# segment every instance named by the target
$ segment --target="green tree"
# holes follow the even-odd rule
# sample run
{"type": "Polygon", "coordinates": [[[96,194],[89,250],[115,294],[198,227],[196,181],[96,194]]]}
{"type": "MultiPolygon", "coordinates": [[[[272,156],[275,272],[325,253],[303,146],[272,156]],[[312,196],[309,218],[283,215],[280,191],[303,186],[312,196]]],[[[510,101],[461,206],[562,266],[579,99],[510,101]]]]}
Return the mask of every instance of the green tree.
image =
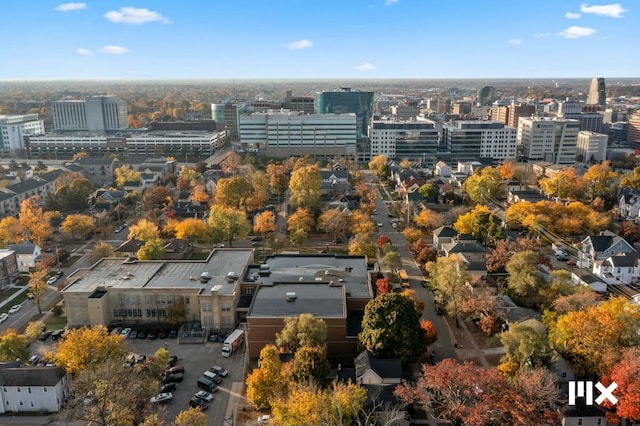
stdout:
{"type": "Polygon", "coordinates": [[[404,363],[413,362],[422,355],[426,347],[420,323],[420,319],[412,299],[397,293],[390,293],[378,296],[367,303],[362,324],[362,332],[358,335],[359,340],[365,348],[378,358],[398,358],[404,363]]]}
{"type": "Polygon", "coordinates": [[[400,267],[402,264],[402,259],[398,252],[394,250],[389,250],[389,251],[385,253],[383,257],[383,264],[393,270],[394,269],[400,267]]]}
{"type": "Polygon", "coordinates": [[[326,343],[327,333],[327,325],[323,319],[315,318],[313,314],[302,314],[297,317],[284,317],[284,326],[281,332],[276,335],[276,344],[286,352],[294,353],[300,348],[304,346],[311,346],[324,347],[326,343]]]}
{"type": "Polygon", "coordinates": [[[326,348],[315,346],[302,346],[295,354],[292,363],[292,375],[295,382],[302,383],[307,383],[312,381],[321,386],[326,386],[331,368],[327,355],[326,348]]]}
{"type": "Polygon", "coordinates": [[[505,269],[509,275],[507,279],[507,284],[510,291],[519,296],[524,296],[530,291],[535,289],[539,286],[541,277],[537,268],[538,262],[539,254],[531,250],[514,253],[506,264],[505,269]]]}
{"type": "Polygon", "coordinates": [[[306,207],[313,211],[318,210],[320,205],[321,187],[322,180],[320,172],[317,165],[312,165],[300,168],[294,171],[291,176],[289,183],[290,193],[290,202],[293,206],[300,207],[306,207]]]}
{"type": "Polygon", "coordinates": [[[462,186],[462,191],[474,202],[478,204],[486,204],[489,199],[504,199],[506,190],[501,178],[499,168],[485,167],[468,178],[462,186]]]}
{"type": "Polygon", "coordinates": [[[159,238],[153,238],[146,241],[144,245],[138,250],[136,254],[139,260],[156,260],[163,259],[165,254],[164,242],[159,238]]]}
{"type": "Polygon", "coordinates": [[[429,198],[433,199],[437,204],[438,200],[438,188],[432,183],[425,183],[425,184],[421,186],[418,190],[419,193],[425,198],[429,199],[429,198]]]}
{"type": "Polygon", "coordinates": [[[251,226],[243,211],[217,205],[214,205],[211,209],[208,222],[212,232],[214,242],[218,242],[223,240],[227,241],[231,247],[234,240],[241,238],[249,234],[251,226]]]}
{"type": "Polygon", "coordinates": [[[500,340],[505,349],[506,354],[501,358],[501,363],[513,363],[520,368],[542,368],[550,365],[553,358],[553,350],[546,335],[546,331],[544,326],[540,325],[540,330],[526,324],[511,324],[508,331],[504,332],[500,335],[500,340]]]}
{"type": "Polygon", "coordinates": [[[444,303],[446,310],[451,314],[456,315],[456,324],[458,324],[458,315],[463,304],[467,298],[470,291],[468,286],[469,278],[465,264],[459,259],[457,255],[453,254],[447,257],[438,257],[435,262],[430,262],[425,265],[425,269],[429,274],[436,288],[436,298],[440,303],[444,303]]]}
{"type": "Polygon", "coordinates": [[[9,328],[0,333],[0,361],[14,361],[18,359],[25,361],[29,358],[28,346],[29,342],[26,336],[17,333],[14,329],[9,328]]]}

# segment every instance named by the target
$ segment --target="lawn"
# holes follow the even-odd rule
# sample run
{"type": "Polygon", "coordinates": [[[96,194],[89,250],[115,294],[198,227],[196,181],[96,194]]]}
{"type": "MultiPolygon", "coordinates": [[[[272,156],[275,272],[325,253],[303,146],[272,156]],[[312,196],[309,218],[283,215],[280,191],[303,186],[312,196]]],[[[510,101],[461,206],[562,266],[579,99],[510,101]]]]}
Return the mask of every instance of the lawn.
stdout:
{"type": "Polygon", "coordinates": [[[50,315],[44,322],[47,329],[52,331],[64,328],[67,324],[67,317],[65,316],[50,315]]]}
{"type": "Polygon", "coordinates": [[[9,303],[1,308],[0,309],[0,313],[7,312],[12,307],[10,306],[21,304],[26,300],[27,300],[27,291],[26,291],[21,294],[15,298],[9,303]]]}
{"type": "Polygon", "coordinates": [[[12,295],[16,293],[18,291],[22,289],[17,287],[13,287],[8,289],[7,289],[0,293],[0,302],[2,302],[7,299],[12,295]]]}

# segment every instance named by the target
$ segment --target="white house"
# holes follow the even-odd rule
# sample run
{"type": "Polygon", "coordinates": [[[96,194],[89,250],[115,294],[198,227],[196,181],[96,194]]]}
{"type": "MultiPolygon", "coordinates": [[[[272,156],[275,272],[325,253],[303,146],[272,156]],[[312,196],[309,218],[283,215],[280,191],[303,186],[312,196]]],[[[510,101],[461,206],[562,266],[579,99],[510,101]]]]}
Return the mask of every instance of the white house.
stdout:
{"type": "Polygon", "coordinates": [[[581,247],[578,254],[578,261],[587,263],[590,267],[597,260],[603,260],[611,256],[615,256],[626,253],[632,253],[636,252],[635,248],[623,238],[609,231],[605,231],[599,235],[594,235],[586,237],[581,243],[581,247]]]}
{"type": "Polygon", "coordinates": [[[612,256],[600,261],[595,261],[593,267],[593,274],[602,279],[608,284],[630,284],[635,282],[640,276],[640,261],[639,263],[640,254],[636,253],[629,253],[621,255],[612,256]]]}
{"type": "Polygon", "coordinates": [[[436,176],[445,177],[450,177],[452,172],[452,171],[451,167],[444,162],[443,161],[439,161],[436,165],[435,170],[435,174],[436,176]]]}
{"type": "Polygon", "coordinates": [[[631,190],[629,191],[625,191],[620,194],[619,201],[619,214],[621,218],[628,220],[638,220],[640,212],[640,191],[631,190]]]}
{"type": "Polygon", "coordinates": [[[14,251],[16,254],[19,272],[23,273],[27,273],[35,269],[36,263],[39,259],[41,255],[41,248],[37,245],[29,241],[24,241],[18,244],[10,244],[8,248],[14,251]]]}
{"type": "Polygon", "coordinates": [[[17,362],[0,364],[0,413],[35,412],[58,412],[69,394],[69,380],[63,368],[38,366],[32,367],[19,367],[17,362]]]}
{"type": "Polygon", "coordinates": [[[370,352],[365,350],[357,356],[355,360],[356,380],[356,385],[397,385],[401,383],[402,377],[402,362],[398,359],[376,359],[370,352]]]}

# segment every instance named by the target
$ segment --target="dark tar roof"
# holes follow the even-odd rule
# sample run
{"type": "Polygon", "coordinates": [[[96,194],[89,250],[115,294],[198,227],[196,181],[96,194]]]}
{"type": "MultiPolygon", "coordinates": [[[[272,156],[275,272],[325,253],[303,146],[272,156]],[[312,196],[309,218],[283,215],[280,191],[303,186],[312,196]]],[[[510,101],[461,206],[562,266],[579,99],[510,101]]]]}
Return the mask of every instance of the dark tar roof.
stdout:
{"type": "Polygon", "coordinates": [[[0,368],[0,382],[5,386],[54,386],[64,377],[65,373],[64,369],[60,367],[37,367],[0,368]]]}
{"type": "Polygon", "coordinates": [[[365,350],[356,357],[355,361],[356,377],[362,377],[368,370],[372,370],[381,378],[402,378],[402,365],[400,359],[378,359],[371,354],[370,352],[365,350]]]}
{"type": "Polygon", "coordinates": [[[433,235],[439,238],[445,237],[454,237],[458,234],[457,233],[453,228],[446,226],[442,226],[438,228],[437,228],[433,231],[433,235]]]}
{"type": "Polygon", "coordinates": [[[342,285],[335,285],[331,286],[326,283],[277,283],[272,286],[261,286],[258,290],[249,317],[284,317],[297,316],[304,313],[310,313],[320,318],[334,317],[338,318],[345,317],[347,313],[345,292],[342,285]],[[295,299],[289,300],[286,293],[295,293],[295,299]]]}
{"type": "Polygon", "coordinates": [[[43,179],[48,182],[52,182],[54,181],[63,174],[65,173],[65,171],[58,169],[45,173],[39,175],[40,178],[43,179]]]}

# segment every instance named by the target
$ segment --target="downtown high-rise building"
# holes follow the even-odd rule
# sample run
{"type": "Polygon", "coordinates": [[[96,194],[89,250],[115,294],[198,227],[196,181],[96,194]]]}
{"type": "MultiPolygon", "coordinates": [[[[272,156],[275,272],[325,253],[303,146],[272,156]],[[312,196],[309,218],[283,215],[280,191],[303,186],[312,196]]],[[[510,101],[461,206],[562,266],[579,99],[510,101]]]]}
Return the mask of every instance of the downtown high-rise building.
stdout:
{"type": "Polygon", "coordinates": [[[45,134],[45,130],[43,120],[39,119],[38,114],[25,114],[23,115],[0,115],[0,150],[5,151],[14,151],[24,148],[24,140],[25,136],[45,134]]]}
{"type": "Polygon", "coordinates": [[[588,95],[586,105],[596,105],[604,107],[606,104],[606,92],[605,79],[601,77],[599,78],[593,78],[590,83],[588,95]]]}
{"type": "Polygon", "coordinates": [[[577,152],[577,140],[580,129],[580,121],[571,119],[545,118],[520,118],[517,133],[517,141],[519,156],[526,161],[545,161],[558,164],[574,164],[577,152]]]}
{"type": "Polygon", "coordinates": [[[583,163],[600,162],[606,160],[606,154],[608,142],[608,135],[587,131],[581,131],[578,133],[577,144],[577,159],[583,163]]]}
{"type": "Polygon", "coordinates": [[[52,118],[54,131],[78,131],[101,132],[117,131],[128,128],[128,112],[126,102],[114,96],[103,95],[105,96],[92,96],[84,100],[65,99],[52,102],[52,118]]]}
{"type": "Polygon", "coordinates": [[[452,124],[444,124],[442,141],[451,155],[452,160],[461,162],[474,161],[480,158],[492,158],[496,163],[502,160],[516,158],[516,129],[497,122],[487,121],[457,121],[452,124]]]}
{"type": "Polygon", "coordinates": [[[369,133],[371,140],[371,157],[378,155],[384,155],[389,158],[406,159],[433,159],[438,149],[439,133],[432,122],[398,121],[373,121],[370,128],[369,133]]]}

